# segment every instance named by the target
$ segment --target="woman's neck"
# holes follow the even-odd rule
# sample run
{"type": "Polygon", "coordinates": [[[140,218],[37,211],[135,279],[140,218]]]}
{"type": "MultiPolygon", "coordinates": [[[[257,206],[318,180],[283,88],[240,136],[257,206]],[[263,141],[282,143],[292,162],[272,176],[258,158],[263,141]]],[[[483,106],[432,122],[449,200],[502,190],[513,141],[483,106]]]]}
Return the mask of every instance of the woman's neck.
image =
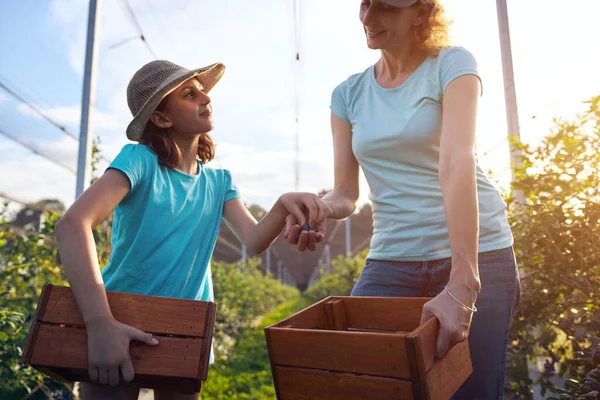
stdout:
{"type": "Polygon", "coordinates": [[[381,57],[375,65],[375,76],[378,81],[386,86],[396,86],[402,83],[421,65],[428,55],[425,51],[420,49],[415,46],[405,46],[390,50],[381,50],[381,57]]]}

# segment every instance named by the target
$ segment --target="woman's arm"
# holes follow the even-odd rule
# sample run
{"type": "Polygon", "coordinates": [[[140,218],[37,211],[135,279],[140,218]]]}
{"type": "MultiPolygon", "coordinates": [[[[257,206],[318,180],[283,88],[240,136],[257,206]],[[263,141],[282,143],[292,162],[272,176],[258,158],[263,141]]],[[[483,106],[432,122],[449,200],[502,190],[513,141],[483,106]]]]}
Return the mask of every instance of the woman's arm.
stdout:
{"type": "MultiPolygon", "coordinates": [[[[333,139],[334,161],[334,189],[323,196],[322,200],[326,205],[328,209],[329,218],[334,219],[343,219],[350,216],[356,210],[356,203],[359,197],[359,165],[352,151],[352,129],[351,125],[341,120],[332,111],[331,116],[331,126],[333,139]]],[[[291,214],[286,218],[286,225],[285,236],[290,244],[297,245],[298,250],[302,251],[307,248],[301,235],[298,239],[298,235],[301,231],[301,223],[295,215],[291,214]]],[[[317,227],[325,234],[327,220],[317,227]]]]}
{"type": "Polygon", "coordinates": [[[134,372],[129,356],[129,340],[134,339],[150,344],[159,343],[151,335],[117,322],[111,312],[100,272],[92,229],[105,219],[128,193],[130,189],[128,178],[120,171],[110,169],[96,182],[78,198],[56,225],[55,232],[62,263],[78,307],[86,324],[88,336],[89,368],[90,378],[104,384],[116,385],[119,381],[119,368],[124,379],[129,381],[133,379],[134,372]]]}
{"type": "Polygon", "coordinates": [[[359,197],[359,165],[352,151],[352,126],[341,120],[332,111],[331,116],[331,125],[333,140],[334,162],[334,189],[321,198],[328,206],[330,210],[330,218],[335,219],[343,219],[351,215],[356,210],[356,203],[359,197]]]}
{"type": "Polygon", "coordinates": [[[444,96],[439,169],[439,179],[442,190],[452,256],[452,270],[448,287],[463,303],[471,305],[474,303],[480,288],[478,268],[479,211],[477,191],[475,147],[476,143],[476,117],[480,86],[478,78],[472,75],[466,75],[458,78],[449,85],[444,96]]]}
{"type": "MultiPolygon", "coordinates": [[[[268,213],[257,223],[253,217],[239,198],[226,202],[224,208],[224,219],[239,240],[249,249],[258,255],[268,248],[279,235],[285,226],[287,214],[292,213],[303,224],[308,223],[310,227],[319,225],[322,221],[326,220],[328,215],[326,205],[315,195],[311,193],[286,193],[280,197],[268,213]]],[[[316,249],[316,244],[323,239],[323,233],[304,231],[300,238],[312,250],[316,249]]]]}
{"type": "MultiPolygon", "coordinates": [[[[480,81],[475,75],[463,75],[449,84],[444,95],[439,167],[439,176],[449,234],[452,258],[452,267],[447,288],[460,302],[469,307],[473,307],[480,288],[478,268],[478,256],[479,216],[476,177],[475,140],[477,105],[480,91],[480,81]]],[[[464,307],[444,290],[441,294],[425,305],[422,320],[429,318],[432,314],[437,316],[441,324],[437,346],[437,356],[443,356],[450,345],[467,338],[473,313],[464,307]]]]}

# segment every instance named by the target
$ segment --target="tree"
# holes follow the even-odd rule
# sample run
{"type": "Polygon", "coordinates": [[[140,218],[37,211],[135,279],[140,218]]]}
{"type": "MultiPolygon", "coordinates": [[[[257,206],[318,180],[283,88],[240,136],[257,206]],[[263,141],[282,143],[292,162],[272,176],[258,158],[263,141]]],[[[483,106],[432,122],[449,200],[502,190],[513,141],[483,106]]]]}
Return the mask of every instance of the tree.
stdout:
{"type": "MultiPolygon", "coordinates": [[[[589,108],[574,121],[555,120],[555,127],[535,150],[526,145],[519,145],[523,152],[522,165],[516,172],[515,188],[523,193],[525,200],[522,204],[510,200],[510,214],[517,259],[524,273],[521,302],[512,330],[513,371],[523,368],[524,357],[534,360],[538,357],[546,358],[546,371],[541,380],[543,389],[548,388],[566,399],[599,399],[600,388],[600,287],[600,95],[587,102],[589,108]],[[571,379],[566,390],[553,389],[546,379],[554,373],[555,366],[560,366],[558,373],[571,379]]],[[[525,377],[512,377],[512,389],[525,396],[530,392],[530,384],[525,377]]]]}

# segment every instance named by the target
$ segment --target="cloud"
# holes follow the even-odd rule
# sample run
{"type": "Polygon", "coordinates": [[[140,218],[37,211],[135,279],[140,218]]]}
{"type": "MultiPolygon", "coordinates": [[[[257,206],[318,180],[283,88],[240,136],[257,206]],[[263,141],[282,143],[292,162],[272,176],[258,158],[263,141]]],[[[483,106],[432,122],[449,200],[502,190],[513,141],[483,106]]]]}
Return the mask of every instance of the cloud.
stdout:
{"type": "Polygon", "coordinates": [[[7,100],[7,97],[2,93],[0,93],[0,104],[1,104],[7,100]]]}
{"type": "Polygon", "coordinates": [[[20,155],[19,159],[8,160],[4,159],[0,161],[0,170],[5,171],[11,171],[11,180],[6,180],[2,179],[2,184],[0,190],[22,201],[33,203],[41,199],[48,198],[58,198],[68,206],[73,202],[75,195],[75,187],[76,179],[75,175],[60,167],[34,154],[25,152],[22,148],[15,148],[14,152],[20,155]],[[45,171],[41,175],[40,171],[45,171]]]}
{"type": "MultiPolygon", "coordinates": [[[[50,108],[40,108],[41,111],[52,119],[60,124],[65,125],[75,126],[79,127],[81,114],[81,107],[77,105],[72,106],[62,106],[50,108]]],[[[119,119],[111,113],[102,111],[96,109],[93,113],[91,123],[92,121],[92,128],[99,130],[124,130],[126,126],[127,122],[119,119]]],[[[42,118],[39,114],[35,113],[31,108],[24,104],[20,104],[17,108],[23,115],[36,118],[42,118]]]]}

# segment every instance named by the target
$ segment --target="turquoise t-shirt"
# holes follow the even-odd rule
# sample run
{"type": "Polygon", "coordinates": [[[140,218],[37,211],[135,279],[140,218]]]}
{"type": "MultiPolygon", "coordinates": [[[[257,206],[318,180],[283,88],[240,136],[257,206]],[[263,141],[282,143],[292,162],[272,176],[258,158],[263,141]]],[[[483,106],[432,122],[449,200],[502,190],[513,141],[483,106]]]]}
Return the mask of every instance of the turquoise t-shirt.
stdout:
{"type": "Polygon", "coordinates": [[[199,173],[195,175],[186,174],[159,164],[156,154],[143,144],[127,144],[109,167],[124,172],[131,184],[131,190],[114,211],[111,242],[112,250],[108,265],[103,269],[102,274],[106,290],[195,300],[214,301],[210,264],[222,217],[224,203],[240,196],[228,170],[210,168],[199,162],[199,173]]]}
{"type": "MultiPolygon", "coordinates": [[[[374,233],[371,241],[370,258],[397,261],[425,261],[451,257],[451,251],[441,189],[438,177],[443,95],[448,84],[459,76],[469,74],[479,76],[476,61],[470,52],[461,47],[442,49],[438,56],[427,58],[402,85],[389,89],[381,87],[375,79],[373,65],[360,74],[353,75],[336,87],[332,94],[331,109],[336,116],[352,126],[352,150],[364,173],[370,188],[370,199],[372,203],[374,233]]],[[[506,205],[498,191],[478,165],[477,182],[480,227],[479,252],[496,250],[511,246],[514,240],[507,220],[506,205]]]]}

